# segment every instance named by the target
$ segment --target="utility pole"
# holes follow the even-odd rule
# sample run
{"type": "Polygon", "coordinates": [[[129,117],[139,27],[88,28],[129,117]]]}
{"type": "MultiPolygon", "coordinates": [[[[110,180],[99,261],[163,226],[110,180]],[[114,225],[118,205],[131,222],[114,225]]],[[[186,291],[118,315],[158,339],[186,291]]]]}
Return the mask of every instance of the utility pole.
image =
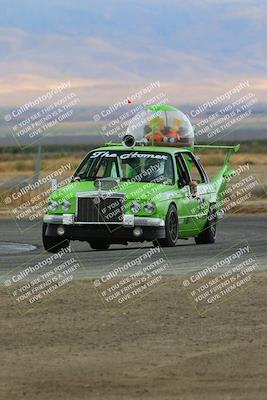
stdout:
{"type": "Polygon", "coordinates": [[[38,144],[37,148],[37,152],[35,156],[35,170],[33,178],[33,183],[37,182],[39,180],[41,168],[41,141],[39,141],[38,144]]]}

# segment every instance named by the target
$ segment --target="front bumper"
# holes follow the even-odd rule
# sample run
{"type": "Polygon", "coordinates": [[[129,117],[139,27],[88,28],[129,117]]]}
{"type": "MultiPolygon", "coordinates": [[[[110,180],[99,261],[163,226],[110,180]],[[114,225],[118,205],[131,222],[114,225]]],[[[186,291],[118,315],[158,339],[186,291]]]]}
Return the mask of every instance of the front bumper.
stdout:
{"type": "Polygon", "coordinates": [[[114,225],[126,227],[130,227],[129,228],[138,226],[143,227],[141,226],[152,227],[165,227],[165,222],[163,219],[150,217],[137,217],[130,215],[124,215],[123,223],[115,223],[97,222],[99,223],[93,222],[75,222],[74,214],[53,215],[45,214],[43,220],[44,222],[49,224],[66,225],[103,225],[107,226],[114,225]]]}
{"type": "Polygon", "coordinates": [[[151,241],[155,239],[160,239],[165,237],[165,221],[159,218],[145,217],[137,217],[131,216],[131,218],[124,218],[123,223],[120,224],[116,223],[111,224],[103,223],[95,223],[97,222],[88,223],[74,222],[74,215],[71,219],[69,214],[68,217],[63,217],[66,215],[45,215],[43,221],[47,224],[45,232],[45,235],[51,237],[58,237],[58,228],[63,226],[65,231],[61,238],[65,239],[85,241],[96,240],[103,240],[112,243],[121,243],[147,241],[151,241]],[[141,235],[137,237],[134,233],[135,227],[140,227],[142,231],[141,235]]]}

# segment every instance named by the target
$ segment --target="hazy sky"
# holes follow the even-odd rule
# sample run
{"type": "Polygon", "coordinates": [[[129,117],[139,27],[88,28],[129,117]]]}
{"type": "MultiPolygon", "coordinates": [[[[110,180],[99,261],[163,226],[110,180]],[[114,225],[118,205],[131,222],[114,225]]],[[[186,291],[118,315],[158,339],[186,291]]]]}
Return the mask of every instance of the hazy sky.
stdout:
{"type": "Polygon", "coordinates": [[[0,0],[0,105],[26,101],[61,81],[70,80],[80,94],[82,101],[87,104],[107,104],[129,94],[155,80],[159,80],[172,103],[199,102],[221,93],[243,80],[248,79],[261,100],[267,100],[267,0],[128,0],[43,0],[0,0]]]}

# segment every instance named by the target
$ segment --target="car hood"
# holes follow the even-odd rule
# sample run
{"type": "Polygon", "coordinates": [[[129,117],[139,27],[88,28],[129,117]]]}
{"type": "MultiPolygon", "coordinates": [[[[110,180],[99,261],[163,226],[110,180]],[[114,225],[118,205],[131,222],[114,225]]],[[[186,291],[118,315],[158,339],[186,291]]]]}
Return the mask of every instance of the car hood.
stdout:
{"type": "MultiPolygon", "coordinates": [[[[174,186],[155,183],[133,182],[129,182],[125,181],[120,183],[120,184],[117,188],[110,190],[101,190],[104,192],[109,192],[112,196],[112,192],[117,192],[124,193],[126,198],[130,199],[151,200],[159,197],[174,189],[174,186]]],[[[102,192],[95,188],[93,181],[75,181],[66,186],[59,188],[51,194],[50,198],[59,201],[65,199],[70,199],[76,197],[77,193],[82,192],[102,192]]]]}

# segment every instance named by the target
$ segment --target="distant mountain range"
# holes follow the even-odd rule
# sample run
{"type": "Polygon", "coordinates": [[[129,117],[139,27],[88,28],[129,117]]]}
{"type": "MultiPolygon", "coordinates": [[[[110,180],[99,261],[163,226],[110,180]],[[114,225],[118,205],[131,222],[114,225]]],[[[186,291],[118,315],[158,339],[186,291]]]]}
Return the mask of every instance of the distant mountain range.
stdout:
{"type": "MultiPolygon", "coordinates": [[[[122,115],[136,106],[128,105],[130,106],[123,107],[118,111],[114,111],[110,117],[106,117],[104,121],[94,122],[94,116],[100,113],[103,107],[76,107],[71,118],[46,131],[42,139],[42,143],[47,144],[100,144],[109,140],[118,141],[117,136],[106,137],[103,133],[102,127],[117,119],[122,115]]],[[[224,129],[219,135],[209,136],[210,129],[203,134],[197,127],[198,123],[212,116],[216,111],[216,107],[201,114],[201,118],[198,117],[194,118],[190,116],[190,110],[196,109],[197,105],[184,104],[177,107],[187,114],[195,127],[196,137],[196,142],[200,143],[203,142],[230,141],[255,140],[267,140],[267,119],[266,114],[267,104],[258,104],[253,107],[253,112],[250,117],[244,119],[239,123],[233,125],[228,129],[224,129]]],[[[26,135],[16,141],[12,132],[13,124],[4,120],[4,116],[12,111],[8,108],[0,109],[2,117],[0,120],[0,146],[11,146],[19,143],[22,146],[28,146],[35,143],[39,140],[39,136],[35,139],[31,139],[26,135]]],[[[41,110],[37,108],[29,112],[25,112],[21,120],[25,120],[36,113],[41,110]]],[[[17,118],[16,123],[21,121],[17,118]]]]}

